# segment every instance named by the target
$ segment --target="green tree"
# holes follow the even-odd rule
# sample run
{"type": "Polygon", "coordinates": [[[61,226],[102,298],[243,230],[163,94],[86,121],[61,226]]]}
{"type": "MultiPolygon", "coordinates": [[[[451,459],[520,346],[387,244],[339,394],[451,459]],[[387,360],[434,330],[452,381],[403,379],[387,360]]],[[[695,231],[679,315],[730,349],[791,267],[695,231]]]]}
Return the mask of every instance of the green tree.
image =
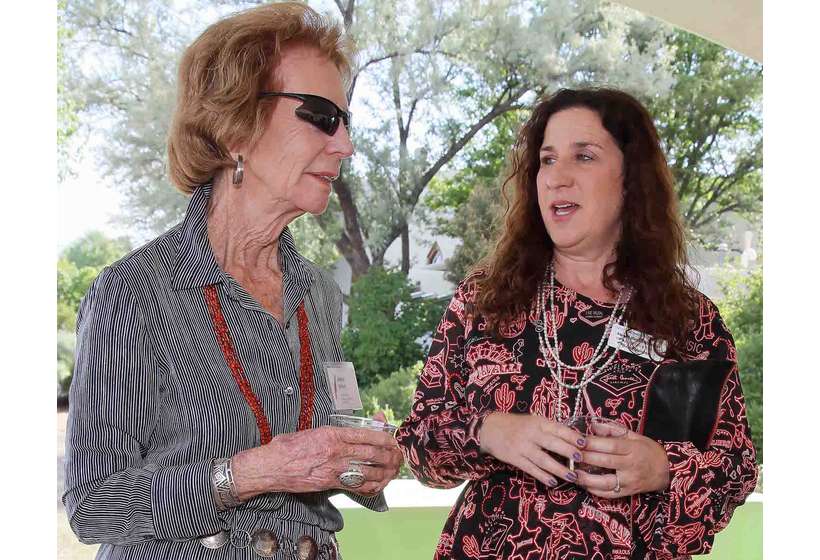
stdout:
{"type": "Polygon", "coordinates": [[[747,410],[747,416],[756,450],[758,463],[763,463],[763,342],[762,321],[763,299],[763,279],[762,266],[750,272],[736,272],[728,274],[720,283],[724,296],[719,303],[721,315],[734,338],[737,351],[738,364],[747,410]]]}
{"type": "Polygon", "coordinates": [[[121,219],[128,225],[146,233],[157,234],[178,222],[187,205],[187,198],[170,185],[167,175],[165,143],[175,98],[175,72],[182,49],[205,24],[205,20],[214,17],[213,3],[200,0],[188,3],[182,9],[172,2],[156,0],[140,2],[121,0],[73,0],[66,5],[63,21],[69,34],[66,40],[66,60],[71,72],[60,80],[63,87],[75,93],[77,109],[88,132],[103,137],[96,154],[97,165],[102,175],[123,191],[125,203],[121,219]]]}
{"type": "Polygon", "coordinates": [[[81,268],[66,258],[60,258],[57,263],[57,311],[58,315],[57,320],[58,330],[73,332],[75,328],[77,313],[80,301],[87,291],[94,279],[100,273],[101,267],[86,266],[81,268]]]}
{"type": "Polygon", "coordinates": [[[78,128],[79,121],[77,112],[78,108],[76,99],[72,92],[66,87],[66,78],[69,74],[68,64],[65,55],[66,43],[71,37],[71,32],[65,23],[66,0],[58,0],[57,5],[58,18],[57,55],[57,136],[58,162],[58,176],[63,179],[69,172],[69,162],[71,158],[68,147],[70,138],[74,135],[78,128]]]}
{"type": "MultiPolygon", "coordinates": [[[[397,425],[409,416],[413,397],[417,384],[418,378],[423,366],[423,362],[419,361],[411,365],[397,370],[387,377],[369,385],[362,393],[363,415],[370,418],[378,411],[384,412],[389,423],[397,425]]],[[[403,463],[398,476],[399,478],[410,479],[414,478],[408,466],[403,463]]]]}
{"type": "Polygon", "coordinates": [[[342,344],[346,357],[355,364],[360,387],[366,388],[401,368],[407,367],[424,358],[425,349],[420,339],[430,333],[440,319],[446,303],[413,297],[416,288],[401,272],[375,267],[359,279],[352,285],[349,301],[348,325],[342,334],[342,344]]]}
{"type": "MultiPolygon", "coordinates": [[[[641,92],[658,92],[672,85],[665,68],[669,55],[664,43],[668,28],[631,10],[596,0],[401,0],[393,3],[376,0],[336,0],[337,13],[358,43],[361,53],[348,94],[357,116],[353,134],[358,151],[355,164],[346,163],[333,187],[337,195],[322,218],[306,220],[322,229],[357,277],[383,262],[384,253],[395,239],[403,238],[402,270],[409,269],[409,223],[427,186],[494,119],[527,105],[533,96],[561,85],[613,82],[641,92]]],[[[82,109],[95,119],[106,141],[101,143],[100,169],[125,190],[127,222],[155,234],[179,220],[186,200],[169,187],[165,174],[165,137],[174,99],[174,69],[181,50],[206,24],[225,12],[258,2],[194,0],[181,9],[175,4],[157,0],[136,4],[118,0],[73,0],[66,9],[66,23],[72,31],[73,69],[69,87],[84,94],[82,109]]]]}
{"type": "MultiPolygon", "coordinates": [[[[493,121],[487,128],[487,134],[473,143],[469,149],[465,151],[461,168],[450,177],[436,177],[431,182],[424,200],[424,206],[433,211],[452,211],[467,202],[474,188],[479,184],[500,186],[510,150],[520,127],[527,116],[527,112],[519,110],[506,113],[493,121]]],[[[454,235],[450,230],[459,231],[449,227],[449,214],[438,220],[437,229],[447,235],[454,235]]]]}
{"type": "Polygon", "coordinates": [[[742,55],[684,31],[677,31],[672,42],[677,52],[672,67],[676,82],[669,95],[657,97],[649,106],[655,118],[676,183],[683,219],[695,237],[709,245],[720,236],[722,220],[729,212],[736,212],[754,221],[759,218],[762,200],[762,66],[742,55]]]}
{"type": "Polygon", "coordinates": [[[79,303],[95,278],[103,268],[125,255],[131,248],[129,240],[125,237],[110,238],[98,231],[91,231],[74,241],[63,250],[58,260],[57,267],[58,329],[73,332],[79,303]]]}
{"type": "Polygon", "coordinates": [[[506,113],[491,124],[489,137],[466,152],[464,167],[448,179],[438,179],[431,186],[424,203],[431,211],[440,213],[433,220],[433,228],[437,233],[462,240],[453,255],[448,259],[446,277],[450,282],[457,283],[464,278],[470,269],[490,251],[503,215],[504,203],[501,193],[501,185],[505,178],[507,157],[519,128],[526,115],[523,111],[506,113]]]}
{"type": "Polygon", "coordinates": [[[67,246],[62,253],[62,257],[79,268],[91,267],[99,269],[110,264],[124,256],[131,248],[131,241],[126,237],[110,238],[100,231],[95,230],[88,232],[67,246]]]}
{"type": "MultiPolygon", "coordinates": [[[[733,212],[740,213],[754,223],[759,221],[762,197],[760,174],[762,163],[761,91],[762,87],[762,71],[760,65],[734,52],[683,31],[676,31],[671,42],[676,51],[672,69],[675,82],[668,94],[642,97],[653,115],[676,182],[682,216],[695,241],[710,247],[723,238],[726,227],[725,218],[733,212]]],[[[498,119],[485,145],[467,149],[464,168],[447,179],[437,179],[426,200],[428,208],[452,210],[453,222],[438,225],[438,232],[462,239],[462,245],[448,264],[450,280],[458,279],[483,255],[492,236],[487,228],[466,227],[475,223],[491,224],[502,204],[500,190],[505,158],[512,145],[521,115],[510,115],[509,121],[498,119]],[[468,197],[476,185],[494,188],[499,203],[490,208],[484,196],[468,197]]]]}
{"type": "Polygon", "coordinates": [[[58,396],[67,394],[73,370],[76,322],[79,304],[94,280],[103,268],[120,258],[130,250],[130,242],[124,237],[112,239],[97,231],[91,231],[73,242],[62,251],[57,262],[57,372],[58,396]]]}
{"type": "Polygon", "coordinates": [[[342,214],[328,214],[319,220],[323,227],[335,218],[344,220],[343,235],[337,242],[338,249],[350,263],[355,277],[365,272],[371,264],[381,264],[387,248],[399,237],[402,242],[402,272],[409,271],[409,221],[415,214],[421,196],[440,171],[454,162],[459,153],[496,118],[526,106],[531,98],[562,85],[616,82],[627,88],[654,93],[670,85],[665,68],[665,27],[630,10],[592,0],[466,0],[456,3],[438,0],[391,2],[335,0],[346,24],[361,48],[361,60],[348,95],[355,100],[357,83],[366,82],[389,110],[370,110],[363,126],[357,127],[355,139],[360,158],[353,167],[344,166],[341,179],[333,184],[342,214]]]}
{"type": "Polygon", "coordinates": [[[501,222],[503,206],[498,181],[477,181],[466,202],[456,209],[452,218],[439,226],[438,232],[463,240],[446,263],[447,270],[445,274],[446,279],[455,284],[461,281],[473,267],[491,251],[501,222]]]}
{"type": "Polygon", "coordinates": [[[58,399],[62,396],[67,396],[72,378],[74,363],[74,355],[76,342],[76,338],[72,332],[62,330],[58,330],[57,335],[57,391],[58,399]]]}
{"type": "Polygon", "coordinates": [[[362,393],[363,412],[365,416],[371,417],[380,410],[384,412],[389,423],[400,423],[409,416],[413,397],[423,365],[422,360],[408,366],[396,370],[387,377],[370,384],[362,393]]]}
{"type": "Polygon", "coordinates": [[[301,254],[316,264],[328,270],[336,263],[340,256],[333,242],[334,236],[331,232],[323,230],[317,223],[312,215],[307,214],[302,216],[290,224],[289,228],[294,237],[298,249],[301,254]]]}

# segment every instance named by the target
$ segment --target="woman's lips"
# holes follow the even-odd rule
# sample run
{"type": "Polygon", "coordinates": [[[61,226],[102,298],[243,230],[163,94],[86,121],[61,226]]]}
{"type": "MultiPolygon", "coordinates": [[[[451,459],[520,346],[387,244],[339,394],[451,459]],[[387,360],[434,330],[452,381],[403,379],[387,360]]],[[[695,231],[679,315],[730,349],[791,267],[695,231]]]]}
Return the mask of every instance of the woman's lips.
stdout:
{"type": "Polygon", "coordinates": [[[330,184],[339,177],[335,175],[327,173],[319,173],[309,172],[308,174],[328,184],[330,184]]]}
{"type": "Polygon", "coordinates": [[[570,216],[578,210],[580,206],[574,203],[564,202],[559,203],[552,204],[552,212],[554,217],[559,219],[562,218],[566,218],[570,216]]]}

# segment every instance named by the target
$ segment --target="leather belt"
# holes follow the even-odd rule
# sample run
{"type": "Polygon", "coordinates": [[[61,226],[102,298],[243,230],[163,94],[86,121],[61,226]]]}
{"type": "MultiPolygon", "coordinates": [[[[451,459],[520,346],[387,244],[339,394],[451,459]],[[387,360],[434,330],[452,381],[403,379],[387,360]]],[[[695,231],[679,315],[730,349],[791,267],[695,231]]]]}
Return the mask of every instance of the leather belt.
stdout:
{"type": "Polygon", "coordinates": [[[332,542],[319,546],[311,536],[303,535],[294,541],[287,538],[280,538],[272,531],[265,529],[258,529],[252,533],[244,530],[224,531],[198,539],[201,545],[210,549],[218,549],[229,543],[237,549],[251,548],[259,557],[270,558],[278,557],[290,560],[338,560],[338,550],[334,537],[332,542]]]}

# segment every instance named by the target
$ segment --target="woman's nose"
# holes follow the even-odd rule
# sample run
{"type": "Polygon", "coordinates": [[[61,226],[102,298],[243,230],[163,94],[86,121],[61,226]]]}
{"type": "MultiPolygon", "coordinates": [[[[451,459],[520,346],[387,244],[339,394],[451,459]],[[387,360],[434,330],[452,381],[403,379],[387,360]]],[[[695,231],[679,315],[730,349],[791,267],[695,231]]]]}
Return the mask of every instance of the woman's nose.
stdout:
{"type": "Polygon", "coordinates": [[[571,186],[573,179],[572,175],[566,167],[566,166],[560,163],[556,162],[547,169],[545,173],[545,184],[548,189],[554,189],[564,187],[571,186]]]}
{"type": "Polygon", "coordinates": [[[328,142],[328,150],[333,154],[338,155],[341,159],[345,159],[351,157],[355,151],[349,131],[344,125],[341,124],[328,142]]]}

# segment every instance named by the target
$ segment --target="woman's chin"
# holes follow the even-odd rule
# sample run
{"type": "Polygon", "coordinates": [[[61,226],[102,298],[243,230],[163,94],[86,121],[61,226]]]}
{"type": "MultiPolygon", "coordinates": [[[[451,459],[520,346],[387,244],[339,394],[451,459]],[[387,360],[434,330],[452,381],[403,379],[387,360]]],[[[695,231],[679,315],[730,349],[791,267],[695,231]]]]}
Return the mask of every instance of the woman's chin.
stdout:
{"type": "Polygon", "coordinates": [[[302,209],[306,213],[316,216],[323,214],[327,210],[329,203],[329,197],[326,197],[322,200],[316,200],[304,205],[302,209]]]}
{"type": "Polygon", "coordinates": [[[577,234],[573,235],[566,232],[560,232],[557,234],[550,234],[550,237],[553,243],[554,248],[558,250],[567,250],[576,247],[584,242],[583,236],[577,234]]]}

